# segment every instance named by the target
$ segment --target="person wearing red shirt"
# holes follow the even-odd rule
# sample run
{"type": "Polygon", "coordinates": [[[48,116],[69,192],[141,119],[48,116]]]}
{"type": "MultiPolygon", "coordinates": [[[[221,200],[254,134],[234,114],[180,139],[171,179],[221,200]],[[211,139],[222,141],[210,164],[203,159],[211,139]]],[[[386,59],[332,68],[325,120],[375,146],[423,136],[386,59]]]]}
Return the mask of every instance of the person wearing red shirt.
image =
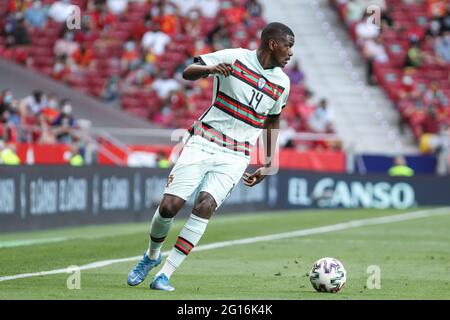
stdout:
{"type": "Polygon", "coordinates": [[[80,44],[80,47],[76,50],[73,53],[71,57],[74,63],[80,67],[85,68],[85,67],[89,67],[92,62],[94,56],[93,53],[92,49],[88,48],[85,44],[80,44]]]}

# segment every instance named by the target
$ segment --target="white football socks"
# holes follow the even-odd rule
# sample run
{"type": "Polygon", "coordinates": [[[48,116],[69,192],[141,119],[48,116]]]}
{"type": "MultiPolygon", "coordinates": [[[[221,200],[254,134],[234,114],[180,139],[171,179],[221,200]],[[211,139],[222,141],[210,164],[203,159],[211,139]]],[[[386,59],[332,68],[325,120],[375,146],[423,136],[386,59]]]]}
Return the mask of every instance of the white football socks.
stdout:
{"type": "Polygon", "coordinates": [[[163,273],[169,278],[172,274],[181,264],[185,259],[189,253],[193,248],[198,243],[205,231],[209,220],[201,218],[191,213],[190,217],[181,231],[175,245],[171,251],[162,268],[157,274],[157,276],[163,273]]]}
{"type": "Polygon", "coordinates": [[[166,237],[169,231],[174,218],[165,218],[160,215],[159,211],[159,207],[158,207],[152,219],[150,231],[150,236],[149,247],[147,253],[150,259],[154,260],[158,258],[160,253],[161,248],[166,237]]]}

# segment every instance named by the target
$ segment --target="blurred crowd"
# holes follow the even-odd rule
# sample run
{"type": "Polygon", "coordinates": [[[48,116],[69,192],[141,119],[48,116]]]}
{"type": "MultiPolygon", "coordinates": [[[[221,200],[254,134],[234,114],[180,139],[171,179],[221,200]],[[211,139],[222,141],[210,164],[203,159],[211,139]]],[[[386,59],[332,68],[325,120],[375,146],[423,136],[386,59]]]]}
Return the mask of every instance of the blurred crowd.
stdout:
{"type": "Polygon", "coordinates": [[[442,137],[446,135],[450,128],[450,2],[444,0],[332,0],[342,20],[346,25],[357,47],[363,55],[367,65],[367,83],[381,86],[392,100],[401,115],[400,128],[403,132],[406,125],[410,128],[423,153],[438,153],[442,148],[442,137]],[[366,10],[370,4],[381,8],[379,26],[375,22],[374,10],[366,10]]]}
{"type": "Polygon", "coordinates": [[[67,161],[72,165],[82,165],[84,162],[84,154],[86,146],[88,142],[80,132],[78,124],[72,113],[72,106],[70,101],[64,98],[60,99],[54,94],[46,94],[37,90],[24,97],[16,98],[11,89],[5,89],[1,91],[0,100],[0,164],[10,164],[14,165],[21,164],[16,152],[17,143],[38,144],[54,145],[55,144],[64,144],[69,146],[70,152],[67,161]]]}
{"type": "Polygon", "coordinates": [[[9,89],[5,89],[1,92],[0,101],[0,139],[7,142],[52,144],[59,143],[70,144],[78,140],[76,131],[78,128],[77,123],[72,113],[72,107],[71,102],[67,99],[59,99],[53,94],[45,94],[37,89],[29,95],[21,98],[14,97],[13,92],[9,89]]]}
{"type": "MultiPolygon", "coordinates": [[[[187,128],[211,103],[213,82],[211,78],[202,79],[194,83],[182,79],[182,71],[196,55],[232,47],[257,48],[260,30],[267,24],[262,17],[263,8],[257,0],[41,0],[8,0],[0,3],[6,14],[0,17],[3,35],[0,39],[0,56],[17,61],[83,92],[109,102],[119,101],[124,110],[163,126],[173,128],[187,128]],[[81,14],[78,20],[72,5],[78,5],[81,14]]],[[[300,66],[298,62],[289,67],[288,73],[292,83],[290,103],[286,109],[287,118],[283,124],[286,147],[297,147],[294,137],[295,131],[333,133],[332,120],[327,101],[316,97],[307,87],[300,66]]],[[[336,148],[338,144],[325,141],[305,142],[299,147],[336,148]]]]}

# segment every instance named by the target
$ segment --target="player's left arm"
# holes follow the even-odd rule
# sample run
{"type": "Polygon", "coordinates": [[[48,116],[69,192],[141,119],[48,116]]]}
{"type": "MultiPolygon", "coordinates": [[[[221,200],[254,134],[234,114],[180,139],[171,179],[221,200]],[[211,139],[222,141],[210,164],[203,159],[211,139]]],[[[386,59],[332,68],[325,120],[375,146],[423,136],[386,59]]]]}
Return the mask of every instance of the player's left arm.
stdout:
{"type": "Polygon", "coordinates": [[[276,168],[273,167],[277,141],[278,140],[278,136],[280,120],[280,114],[272,115],[267,117],[264,124],[263,138],[264,150],[264,165],[258,169],[252,174],[245,172],[243,176],[243,180],[245,185],[251,187],[257,184],[263,180],[267,175],[270,175],[276,172],[276,168]]]}

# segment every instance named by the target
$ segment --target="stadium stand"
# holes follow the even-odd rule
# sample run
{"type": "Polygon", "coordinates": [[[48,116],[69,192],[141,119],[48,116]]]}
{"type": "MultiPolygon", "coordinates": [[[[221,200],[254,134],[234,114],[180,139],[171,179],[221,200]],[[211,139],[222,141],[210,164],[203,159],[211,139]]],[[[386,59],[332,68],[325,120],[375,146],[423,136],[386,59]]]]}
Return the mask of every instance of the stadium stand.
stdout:
{"type": "MultiPolygon", "coordinates": [[[[211,102],[212,79],[202,79],[196,86],[182,79],[181,72],[191,61],[192,56],[229,47],[247,47],[253,49],[257,47],[258,33],[266,23],[262,17],[262,7],[257,0],[153,1],[108,1],[104,0],[40,1],[10,1],[1,2],[1,11],[7,13],[0,18],[3,35],[0,41],[0,56],[17,62],[64,83],[72,88],[107,101],[120,101],[121,106],[126,112],[167,128],[188,128],[211,102]],[[81,14],[80,29],[70,30],[65,22],[72,13],[69,4],[80,6],[81,14]]],[[[304,76],[297,62],[288,72],[292,82],[291,98],[286,110],[285,136],[292,136],[292,128],[298,132],[333,133],[332,118],[324,100],[319,108],[319,98],[314,96],[304,83],[304,76]]],[[[298,142],[286,137],[285,147],[332,149],[340,149],[340,144],[333,141],[298,142]]]]}
{"type": "Polygon", "coordinates": [[[401,116],[401,126],[406,125],[410,127],[421,152],[426,153],[434,152],[438,147],[439,133],[447,131],[450,125],[450,2],[439,0],[386,0],[376,1],[381,9],[381,29],[369,24],[365,21],[371,14],[365,13],[368,2],[352,0],[331,0],[330,2],[337,11],[341,20],[346,26],[356,46],[364,57],[367,64],[367,82],[382,87],[393,102],[401,116]]]}

